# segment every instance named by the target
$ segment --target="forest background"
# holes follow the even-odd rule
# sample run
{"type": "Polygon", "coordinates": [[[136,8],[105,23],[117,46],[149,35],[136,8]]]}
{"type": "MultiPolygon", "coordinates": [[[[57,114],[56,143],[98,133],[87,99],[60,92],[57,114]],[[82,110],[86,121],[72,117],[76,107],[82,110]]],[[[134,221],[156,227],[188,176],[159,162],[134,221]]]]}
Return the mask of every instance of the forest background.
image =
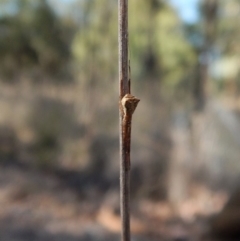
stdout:
{"type": "MultiPolygon", "coordinates": [[[[117,0],[75,0],[63,5],[60,1],[48,0],[0,0],[0,204],[0,237],[4,240],[110,240],[119,239],[119,196],[118,77],[117,0]]],[[[240,235],[236,228],[240,215],[229,213],[224,206],[232,198],[239,200],[238,184],[240,171],[239,160],[240,132],[239,109],[240,74],[239,70],[240,4],[238,0],[202,0],[197,3],[198,19],[193,23],[184,22],[173,5],[163,0],[129,0],[129,53],[133,94],[142,99],[133,118],[131,187],[132,229],[135,240],[182,240],[177,238],[209,240],[205,233],[217,235],[240,235]]]]}

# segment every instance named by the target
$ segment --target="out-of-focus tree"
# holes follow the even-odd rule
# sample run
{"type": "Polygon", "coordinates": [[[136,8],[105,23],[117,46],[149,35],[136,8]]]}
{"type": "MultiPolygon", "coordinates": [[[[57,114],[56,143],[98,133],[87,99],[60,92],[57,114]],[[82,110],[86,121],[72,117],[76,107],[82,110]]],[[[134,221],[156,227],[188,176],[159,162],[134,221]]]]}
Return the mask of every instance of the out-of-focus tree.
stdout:
{"type": "Polygon", "coordinates": [[[198,26],[194,26],[196,28],[188,29],[192,31],[193,37],[195,34],[195,39],[193,39],[196,49],[196,51],[199,56],[199,61],[196,67],[196,75],[194,87],[193,96],[195,100],[195,110],[201,110],[204,108],[207,96],[207,91],[209,84],[210,74],[209,76],[210,71],[209,69],[216,48],[215,44],[217,37],[218,29],[217,31],[218,17],[218,8],[219,8],[217,0],[201,0],[199,7],[201,14],[201,20],[198,26]]]}
{"type": "Polygon", "coordinates": [[[215,64],[214,69],[216,76],[220,81],[224,83],[224,88],[223,89],[231,92],[231,95],[239,94],[240,88],[240,78],[239,65],[240,57],[239,59],[240,49],[239,45],[240,37],[240,14],[239,16],[240,8],[240,2],[236,0],[232,0],[226,1],[221,0],[219,3],[219,19],[218,38],[216,43],[219,53],[219,58],[215,64]]]}
{"type": "Polygon", "coordinates": [[[1,33],[0,40],[0,50],[1,74],[12,78],[20,73],[35,70],[40,71],[45,74],[53,76],[64,73],[70,57],[69,45],[64,33],[67,29],[63,25],[60,19],[50,6],[46,0],[37,1],[29,0],[21,0],[13,1],[2,1],[1,3],[4,10],[0,18],[0,29],[1,33]]]}
{"type": "Polygon", "coordinates": [[[203,0],[200,3],[201,21],[191,26],[187,26],[188,33],[192,42],[195,46],[196,52],[200,57],[196,73],[196,80],[193,94],[196,101],[196,107],[201,109],[204,105],[206,95],[207,87],[209,84],[211,79],[219,80],[211,83],[220,90],[230,90],[232,95],[237,93],[239,88],[239,58],[238,56],[240,51],[238,43],[240,38],[239,23],[239,13],[240,5],[239,1],[235,0],[224,1],[224,0],[219,1],[213,0],[209,1],[203,0]]]}
{"type": "Polygon", "coordinates": [[[130,17],[130,39],[131,43],[130,48],[135,62],[137,62],[138,66],[139,77],[153,77],[166,84],[171,87],[175,87],[189,75],[188,69],[191,69],[195,61],[195,57],[192,49],[189,43],[184,36],[183,31],[183,26],[181,21],[171,7],[162,1],[142,1],[141,2],[135,0],[131,2],[130,12],[132,10],[130,17]]]}
{"type": "MultiPolygon", "coordinates": [[[[131,60],[132,74],[137,80],[155,80],[160,83],[164,83],[166,87],[175,88],[180,83],[188,78],[190,70],[192,69],[196,60],[194,52],[189,43],[184,36],[182,24],[173,9],[163,1],[157,0],[145,1],[133,0],[129,2],[129,56],[131,60]]],[[[101,4],[97,1],[82,1],[78,3],[81,5],[81,27],[73,43],[73,52],[78,64],[81,77],[90,80],[108,79],[116,76],[117,72],[117,1],[110,2],[105,0],[101,4]]]]}
{"type": "Polygon", "coordinates": [[[118,66],[117,65],[118,62],[117,57],[118,52],[117,47],[117,2],[104,0],[100,2],[90,0],[92,1],[80,1],[77,6],[79,7],[80,15],[80,31],[77,33],[73,42],[72,50],[76,60],[76,64],[81,76],[81,81],[86,80],[90,86],[101,79],[101,84],[103,84],[105,79],[114,78],[116,75],[118,66]]]}

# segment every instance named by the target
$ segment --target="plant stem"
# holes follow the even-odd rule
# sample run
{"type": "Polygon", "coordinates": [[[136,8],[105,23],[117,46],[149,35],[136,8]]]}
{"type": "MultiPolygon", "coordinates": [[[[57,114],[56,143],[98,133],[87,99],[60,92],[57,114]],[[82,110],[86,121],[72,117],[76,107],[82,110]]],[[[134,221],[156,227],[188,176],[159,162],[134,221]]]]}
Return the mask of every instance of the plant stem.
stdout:
{"type": "Polygon", "coordinates": [[[126,152],[124,149],[123,130],[124,129],[123,125],[124,113],[122,109],[121,99],[128,93],[130,93],[128,81],[128,0],[118,0],[118,13],[119,31],[118,35],[119,51],[119,100],[119,112],[120,134],[120,202],[122,231],[121,236],[122,234],[122,241],[130,241],[130,217],[129,206],[130,184],[130,168],[126,168],[128,167],[126,152]]]}

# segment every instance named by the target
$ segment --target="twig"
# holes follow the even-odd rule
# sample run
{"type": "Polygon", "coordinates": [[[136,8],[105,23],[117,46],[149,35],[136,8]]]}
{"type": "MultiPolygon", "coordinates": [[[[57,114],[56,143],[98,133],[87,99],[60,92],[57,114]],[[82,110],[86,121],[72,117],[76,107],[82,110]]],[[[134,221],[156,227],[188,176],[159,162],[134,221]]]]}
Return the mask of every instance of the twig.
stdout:
{"type": "Polygon", "coordinates": [[[119,96],[120,100],[119,111],[120,133],[120,202],[122,225],[122,241],[130,241],[130,216],[129,207],[130,185],[130,155],[131,133],[131,127],[132,115],[139,101],[140,100],[131,95],[130,85],[130,81],[128,78],[128,71],[130,66],[128,64],[128,0],[118,0],[119,6],[118,5],[119,17],[119,96]]]}

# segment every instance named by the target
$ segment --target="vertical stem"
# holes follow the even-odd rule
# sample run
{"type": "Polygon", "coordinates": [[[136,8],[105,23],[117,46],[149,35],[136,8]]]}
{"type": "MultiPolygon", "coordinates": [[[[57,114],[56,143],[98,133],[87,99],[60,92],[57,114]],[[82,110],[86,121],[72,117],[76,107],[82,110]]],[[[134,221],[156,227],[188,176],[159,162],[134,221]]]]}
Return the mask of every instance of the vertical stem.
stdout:
{"type": "Polygon", "coordinates": [[[118,0],[118,14],[119,30],[118,34],[119,50],[119,95],[120,101],[119,111],[120,133],[120,203],[122,226],[122,241],[130,241],[130,217],[129,210],[130,178],[130,168],[127,168],[127,164],[128,165],[123,137],[123,121],[124,115],[121,109],[121,101],[124,96],[129,93],[128,74],[128,0],[118,0]]]}

